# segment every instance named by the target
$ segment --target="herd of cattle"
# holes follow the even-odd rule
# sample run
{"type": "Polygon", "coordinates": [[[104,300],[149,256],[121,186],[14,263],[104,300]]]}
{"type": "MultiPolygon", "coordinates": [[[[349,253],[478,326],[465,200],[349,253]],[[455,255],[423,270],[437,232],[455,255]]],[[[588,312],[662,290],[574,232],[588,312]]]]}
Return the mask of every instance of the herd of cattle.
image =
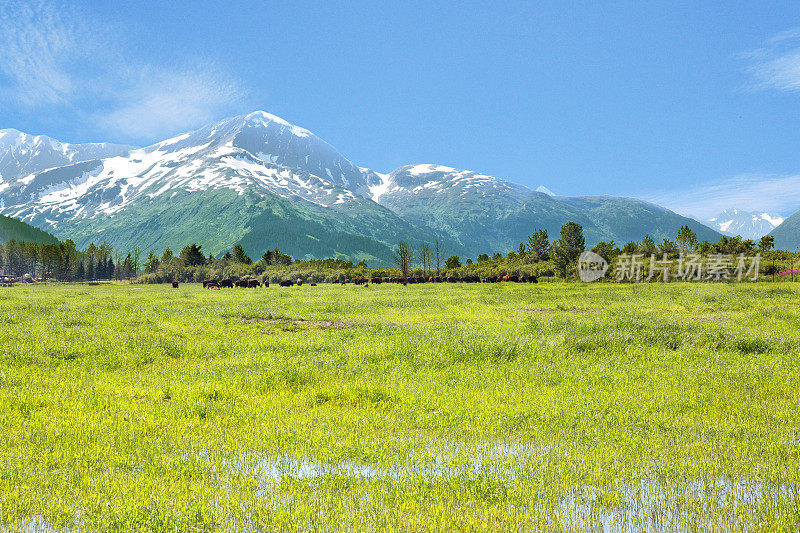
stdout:
{"type": "MultiPolygon", "coordinates": [[[[361,285],[388,283],[403,284],[401,285],[428,283],[496,283],[500,282],[531,283],[538,283],[537,277],[533,275],[523,275],[521,276],[491,276],[487,277],[471,276],[418,276],[405,278],[401,277],[378,277],[368,278],[362,277],[346,279],[336,282],[342,285],[352,284],[361,285]]],[[[231,279],[208,279],[203,282],[203,287],[214,290],[219,290],[223,288],[250,288],[269,287],[269,281],[265,280],[263,284],[255,279],[235,281],[231,279]]],[[[299,278],[295,280],[283,280],[278,283],[280,287],[301,286],[304,282],[299,278]]],[[[173,282],[173,287],[177,288],[177,282],[173,282]]],[[[312,281],[311,286],[317,286],[312,281]]]]}

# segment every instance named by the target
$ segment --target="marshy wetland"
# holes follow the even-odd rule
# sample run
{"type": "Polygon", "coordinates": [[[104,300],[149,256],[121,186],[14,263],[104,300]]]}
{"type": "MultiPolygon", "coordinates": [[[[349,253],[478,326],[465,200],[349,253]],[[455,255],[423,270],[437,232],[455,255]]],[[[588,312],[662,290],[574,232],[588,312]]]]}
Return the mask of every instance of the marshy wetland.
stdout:
{"type": "Polygon", "coordinates": [[[578,531],[798,531],[800,516],[800,284],[760,283],[579,284],[575,283],[337,286],[208,291],[199,285],[153,286],[124,284],[21,286],[0,291],[0,530],[47,531],[343,531],[468,531],[505,530],[578,531]]]}

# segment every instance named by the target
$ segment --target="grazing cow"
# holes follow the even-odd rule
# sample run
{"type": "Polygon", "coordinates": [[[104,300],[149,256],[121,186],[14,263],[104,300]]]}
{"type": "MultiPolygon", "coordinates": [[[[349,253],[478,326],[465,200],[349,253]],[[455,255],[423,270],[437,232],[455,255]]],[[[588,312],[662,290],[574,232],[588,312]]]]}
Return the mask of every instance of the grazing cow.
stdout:
{"type": "Polygon", "coordinates": [[[314,287],[312,286],[317,286],[317,283],[313,282],[312,283],[311,281],[310,286],[314,287]]]}
{"type": "Polygon", "coordinates": [[[537,276],[533,275],[531,277],[530,275],[529,282],[532,283],[538,283],[538,281],[537,276]]]}
{"type": "Polygon", "coordinates": [[[300,278],[297,278],[296,282],[297,286],[302,286],[303,282],[304,281],[300,278]]]}
{"type": "Polygon", "coordinates": [[[234,284],[232,280],[230,279],[223,279],[218,284],[220,288],[233,288],[234,284]]]}
{"type": "Polygon", "coordinates": [[[256,288],[261,287],[261,283],[257,280],[253,279],[247,282],[247,287],[250,288],[256,288]]]}
{"type": "Polygon", "coordinates": [[[218,280],[212,279],[207,280],[203,281],[203,287],[206,288],[211,285],[219,285],[219,284],[218,280]]]}
{"type": "Polygon", "coordinates": [[[178,288],[179,285],[177,281],[173,281],[172,284],[172,288],[178,288]]]}
{"type": "Polygon", "coordinates": [[[265,279],[263,283],[263,285],[266,289],[267,288],[270,286],[270,283],[268,279],[265,279]]]}
{"type": "Polygon", "coordinates": [[[234,284],[236,288],[243,288],[247,286],[246,281],[241,280],[237,280],[234,284]]]}
{"type": "Polygon", "coordinates": [[[278,284],[282,287],[290,287],[294,285],[296,283],[292,280],[283,280],[278,284]]]}

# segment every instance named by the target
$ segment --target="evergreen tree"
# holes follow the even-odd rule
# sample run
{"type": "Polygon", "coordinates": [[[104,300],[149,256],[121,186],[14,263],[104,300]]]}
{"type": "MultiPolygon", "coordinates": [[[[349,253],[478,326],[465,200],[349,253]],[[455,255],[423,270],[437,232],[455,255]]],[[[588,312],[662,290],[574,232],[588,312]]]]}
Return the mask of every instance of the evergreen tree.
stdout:
{"type": "Polygon", "coordinates": [[[551,246],[549,242],[548,233],[546,229],[536,229],[528,239],[526,257],[529,261],[534,263],[548,260],[550,255],[551,246]]]}
{"type": "Polygon", "coordinates": [[[181,250],[179,257],[184,264],[190,266],[205,265],[205,257],[201,251],[202,245],[194,243],[186,246],[181,250]]]}
{"type": "Polygon", "coordinates": [[[458,268],[462,265],[461,264],[459,256],[455,255],[451,256],[445,260],[445,267],[448,269],[453,269],[458,268]]]}
{"type": "Polygon", "coordinates": [[[677,235],[676,241],[679,247],[679,251],[682,253],[688,253],[694,250],[694,249],[697,244],[697,238],[695,233],[690,229],[688,225],[682,225],[677,235]]]}
{"type": "Polygon", "coordinates": [[[654,254],[658,251],[655,243],[652,237],[648,233],[643,239],[638,251],[643,254],[647,256],[654,254]]]}
{"type": "Polygon", "coordinates": [[[240,244],[236,244],[233,249],[233,260],[238,263],[248,264],[252,264],[252,260],[245,252],[243,248],[240,244]]]}
{"type": "Polygon", "coordinates": [[[581,225],[571,221],[562,226],[560,239],[553,243],[552,250],[553,263],[556,271],[561,277],[566,278],[576,264],[578,258],[585,248],[585,241],[581,225]]]}

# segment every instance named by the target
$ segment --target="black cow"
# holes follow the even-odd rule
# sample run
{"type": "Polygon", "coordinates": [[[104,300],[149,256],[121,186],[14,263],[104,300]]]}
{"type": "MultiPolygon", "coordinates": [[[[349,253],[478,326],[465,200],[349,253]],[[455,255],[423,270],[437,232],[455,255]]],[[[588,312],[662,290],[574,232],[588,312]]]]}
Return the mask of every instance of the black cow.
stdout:
{"type": "Polygon", "coordinates": [[[177,281],[173,281],[172,284],[172,288],[178,288],[179,286],[178,282],[177,281]]]}
{"type": "Polygon", "coordinates": [[[292,280],[283,280],[278,284],[282,287],[290,287],[294,285],[296,283],[292,280]]]}

